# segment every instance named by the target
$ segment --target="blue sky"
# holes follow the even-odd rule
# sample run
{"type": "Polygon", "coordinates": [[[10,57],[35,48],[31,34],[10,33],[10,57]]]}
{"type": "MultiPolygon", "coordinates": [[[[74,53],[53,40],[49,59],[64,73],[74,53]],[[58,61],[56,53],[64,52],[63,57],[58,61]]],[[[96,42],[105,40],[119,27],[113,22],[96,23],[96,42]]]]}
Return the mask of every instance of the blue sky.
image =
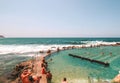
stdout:
{"type": "Polygon", "coordinates": [[[0,0],[0,34],[4,35],[8,37],[120,37],[120,0],[0,0]]]}

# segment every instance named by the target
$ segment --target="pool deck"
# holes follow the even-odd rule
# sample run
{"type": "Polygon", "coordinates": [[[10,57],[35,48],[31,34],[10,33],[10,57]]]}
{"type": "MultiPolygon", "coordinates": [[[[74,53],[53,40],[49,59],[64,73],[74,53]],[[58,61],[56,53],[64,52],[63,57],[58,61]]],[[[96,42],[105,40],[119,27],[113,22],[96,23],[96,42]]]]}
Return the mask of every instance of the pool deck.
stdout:
{"type": "Polygon", "coordinates": [[[37,76],[41,76],[43,78],[41,78],[39,83],[47,83],[47,81],[46,74],[41,74],[41,68],[42,70],[41,65],[42,61],[44,56],[40,56],[35,58],[37,59],[34,65],[34,71],[36,72],[34,72],[37,76]]]}

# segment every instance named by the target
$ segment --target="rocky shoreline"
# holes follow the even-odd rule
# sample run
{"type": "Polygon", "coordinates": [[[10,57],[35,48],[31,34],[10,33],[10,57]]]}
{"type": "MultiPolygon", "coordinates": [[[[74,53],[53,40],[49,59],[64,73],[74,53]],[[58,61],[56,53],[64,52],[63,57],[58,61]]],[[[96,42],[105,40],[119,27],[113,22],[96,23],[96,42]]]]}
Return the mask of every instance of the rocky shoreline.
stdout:
{"type": "Polygon", "coordinates": [[[21,83],[19,75],[20,75],[23,70],[27,68],[28,69],[32,69],[32,65],[30,64],[34,61],[32,60],[27,60],[29,61],[25,61],[18,64],[13,68],[12,72],[8,73],[7,74],[0,77],[0,83],[21,83]]]}
{"type": "MultiPolygon", "coordinates": [[[[20,79],[20,76],[19,76],[23,70],[27,68],[28,69],[29,69],[33,70],[34,73],[33,66],[33,62],[34,64],[35,58],[34,60],[30,60],[22,62],[18,64],[13,68],[12,72],[8,73],[7,74],[0,77],[0,83],[22,83],[20,79]]],[[[57,50],[53,51],[49,50],[46,52],[48,54],[43,55],[46,57],[55,52],[62,51],[63,50],[67,50],[77,48],[86,48],[91,47],[106,46],[120,46],[120,42],[117,43],[113,44],[114,43],[110,44],[103,44],[91,45],[87,46],[89,45],[73,45],[66,47],[59,48],[59,47],[55,49],[57,50]]],[[[40,53],[44,53],[43,51],[41,52],[40,50],[40,53]]]]}

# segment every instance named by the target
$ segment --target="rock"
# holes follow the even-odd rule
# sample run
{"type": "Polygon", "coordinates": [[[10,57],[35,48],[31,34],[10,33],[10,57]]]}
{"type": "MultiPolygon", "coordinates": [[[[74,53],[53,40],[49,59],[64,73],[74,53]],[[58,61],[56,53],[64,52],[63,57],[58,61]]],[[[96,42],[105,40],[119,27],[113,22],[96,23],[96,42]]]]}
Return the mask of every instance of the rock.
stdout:
{"type": "Polygon", "coordinates": [[[2,35],[0,35],[0,38],[6,38],[2,35]]]}
{"type": "Polygon", "coordinates": [[[21,72],[25,69],[32,69],[32,62],[30,59],[29,61],[25,61],[20,63],[15,66],[11,72],[7,72],[4,76],[0,77],[0,83],[22,83],[19,76],[20,76],[21,72]]]}
{"type": "Polygon", "coordinates": [[[27,61],[25,62],[21,62],[21,63],[16,65],[14,69],[13,67],[13,71],[7,74],[6,77],[9,81],[10,80],[12,81],[9,83],[13,83],[11,82],[15,83],[21,83],[17,81],[20,81],[16,79],[19,79],[19,76],[21,72],[25,69],[32,69],[31,62],[32,61],[27,61]],[[16,82],[14,82],[14,81],[15,81],[16,82]]]}
{"type": "Polygon", "coordinates": [[[120,41],[119,43],[115,43],[118,45],[120,45],[120,41]]]}

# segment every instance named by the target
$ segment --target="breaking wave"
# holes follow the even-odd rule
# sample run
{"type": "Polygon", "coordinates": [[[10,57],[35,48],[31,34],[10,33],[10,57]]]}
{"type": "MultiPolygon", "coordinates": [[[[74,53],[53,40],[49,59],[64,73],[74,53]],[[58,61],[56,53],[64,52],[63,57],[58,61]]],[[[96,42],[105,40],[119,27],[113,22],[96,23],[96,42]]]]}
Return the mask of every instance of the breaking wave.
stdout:
{"type": "Polygon", "coordinates": [[[48,49],[52,50],[56,50],[59,46],[60,49],[62,49],[62,47],[75,46],[82,46],[87,47],[91,45],[102,45],[100,44],[109,45],[118,43],[116,42],[111,42],[97,41],[82,41],[80,42],[84,44],[81,44],[77,45],[79,44],[74,45],[76,44],[71,45],[73,44],[67,45],[45,45],[35,44],[31,45],[33,44],[19,45],[0,45],[0,55],[13,54],[26,54],[35,53],[41,51],[47,51],[48,49]]]}

